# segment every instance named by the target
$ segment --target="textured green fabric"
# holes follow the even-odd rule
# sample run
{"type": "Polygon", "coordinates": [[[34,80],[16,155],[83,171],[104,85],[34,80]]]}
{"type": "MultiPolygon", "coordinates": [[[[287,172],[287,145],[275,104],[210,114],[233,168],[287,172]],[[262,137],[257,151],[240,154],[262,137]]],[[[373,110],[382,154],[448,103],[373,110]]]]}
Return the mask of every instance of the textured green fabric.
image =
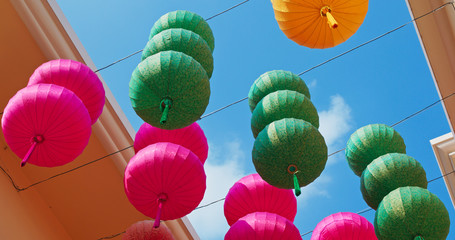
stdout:
{"type": "Polygon", "coordinates": [[[181,52],[169,51],[164,51],[149,57],[140,63],[134,71],[131,77],[129,95],[134,109],[139,116],[146,122],[156,127],[167,129],[173,129],[182,128],[189,125],[197,120],[203,113],[208,105],[210,94],[210,84],[206,73],[202,66],[191,57],[181,52]],[[164,98],[168,98],[172,100],[172,105],[169,110],[167,122],[164,124],[160,124],[162,112],[160,108],[160,103],[164,98]]]}
{"type": "Polygon", "coordinates": [[[212,53],[210,49],[205,40],[204,40],[197,34],[193,32],[183,29],[169,29],[161,32],[153,36],[153,37],[147,44],[144,49],[142,53],[142,61],[146,58],[159,52],[164,51],[172,50],[182,52],[192,57],[202,65],[206,71],[209,78],[211,77],[213,70],[213,58],[212,53]]]}
{"type": "Polygon", "coordinates": [[[295,91],[283,90],[278,90],[280,91],[273,92],[264,97],[257,105],[253,112],[251,120],[251,127],[254,137],[256,138],[260,131],[273,121],[279,120],[285,118],[293,118],[305,120],[317,128],[319,127],[319,119],[317,110],[309,99],[302,94],[295,91]]]}
{"type": "Polygon", "coordinates": [[[286,118],[271,123],[260,132],[254,143],[252,154],[253,162],[258,173],[265,181],[274,186],[281,188],[290,189],[294,189],[293,174],[288,171],[288,167],[293,164],[298,167],[296,175],[300,186],[302,187],[307,185],[316,179],[322,172],[325,167],[327,159],[327,147],[323,137],[313,125],[301,119],[286,118]]]}
{"type": "Polygon", "coordinates": [[[178,10],[176,11],[170,12],[164,15],[157,20],[152,28],[150,33],[149,40],[153,38],[157,34],[165,30],[173,28],[182,28],[194,32],[202,37],[206,41],[212,52],[213,52],[214,48],[214,37],[212,31],[210,27],[204,19],[200,16],[194,13],[188,11],[182,10],[178,10]]]}
{"type": "Polygon", "coordinates": [[[346,158],[350,167],[356,175],[360,176],[369,163],[370,163],[375,159],[387,153],[406,153],[406,146],[400,134],[390,127],[383,124],[372,124],[363,127],[354,132],[348,140],[345,152],[346,158]]]}
{"type": "Polygon", "coordinates": [[[252,85],[250,89],[248,97],[250,110],[253,112],[257,104],[267,95],[278,90],[290,90],[298,92],[304,95],[310,99],[310,95],[309,90],[305,83],[299,76],[288,71],[280,70],[275,70],[264,73],[260,76],[252,85]]]}
{"type": "Polygon", "coordinates": [[[402,187],[393,191],[386,196],[380,204],[376,213],[374,224],[375,232],[379,240],[412,240],[419,236],[423,237],[426,240],[445,240],[449,232],[450,225],[450,221],[448,212],[441,200],[435,195],[427,190],[419,187],[402,187]]]}
{"type": "Polygon", "coordinates": [[[371,208],[376,209],[384,197],[392,191],[400,187],[413,186],[418,186],[423,188],[427,188],[427,182],[425,170],[423,168],[420,163],[413,158],[405,154],[397,153],[392,153],[381,156],[370,163],[363,172],[361,179],[361,191],[364,199],[371,208]]]}

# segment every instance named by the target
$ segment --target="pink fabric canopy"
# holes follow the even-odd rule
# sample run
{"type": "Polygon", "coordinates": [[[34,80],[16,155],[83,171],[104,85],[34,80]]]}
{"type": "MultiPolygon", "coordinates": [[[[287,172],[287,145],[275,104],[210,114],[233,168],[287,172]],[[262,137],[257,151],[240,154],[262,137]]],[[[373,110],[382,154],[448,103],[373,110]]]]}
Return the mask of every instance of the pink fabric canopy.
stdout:
{"type": "Polygon", "coordinates": [[[147,123],[143,123],[137,133],[135,138],[134,147],[135,151],[137,152],[142,149],[151,144],[159,142],[169,142],[177,144],[182,146],[190,150],[199,157],[200,161],[203,163],[206,161],[208,153],[208,147],[207,140],[203,131],[197,123],[194,123],[184,128],[172,130],[161,129],[153,126],[147,123]]]}
{"type": "Polygon", "coordinates": [[[161,225],[157,228],[153,227],[154,222],[151,220],[143,220],[145,221],[140,221],[128,227],[122,237],[122,240],[175,240],[172,234],[166,226],[161,225]]]}
{"type": "Polygon", "coordinates": [[[7,143],[13,152],[18,156],[24,159],[22,165],[28,162],[37,166],[50,167],[59,166],[72,161],[81,154],[88,143],[91,133],[91,124],[90,117],[85,107],[79,98],[71,91],[59,86],[51,84],[37,84],[25,88],[19,91],[10,100],[4,111],[2,118],[2,129],[7,143]]]}
{"type": "Polygon", "coordinates": [[[105,101],[105,93],[103,85],[97,75],[87,66],[79,62],[67,59],[58,59],[56,60],[52,60],[43,64],[36,69],[29,80],[28,86],[41,83],[47,83],[59,85],[73,91],[82,101],[86,107],[90,115],[91,123],[94,124],[102,112],[105,101]]]}
{"type": "Polygon", "coordinates": [[[300,234],[298,230],[294,225],[294,224],[287,219],[276,214],[264,212],[256,212],[247,215],[241,218],[234,224],[231,227],[225,236],[225,240],[294,240],[298,240],[302,239],[300,234]]]}
{"type": "Polygon", "coordinates": [[[142,149],[131,159],[126,168],[124,179],[125,192],[129,200],[136,209],[145,215],[152,218],[166,220],[171,220],[183,217],[195,209],[201,201],[204,195],[206,187],[206,177],[203,166],[196,155],[186,148],[173,143],[156,143],[142,149]]]}
{"type": "Polygon", "coordinates": [[[230,226],[236,222],[240,218],[250,213],[257,212],[266,212],[275,213],[286,218],[292,222],[293,222],[297,211],[297,202],[291,189],[281,189],[273,186],[264,181],[258,174],[252,174],[242,178],[233,185],[227,194],[224,205],[224,213],[227,221],[230,226]]]}
{"type": "Polygon", "coordinates": [[[331,215],[325,218],[320,222],[319,222],[314,230],[312,235],[311,240],[377,240],[374,229],[373,225],[369,221],[363,217],[357,214],[348,212],[339,212],[331,215]]]}

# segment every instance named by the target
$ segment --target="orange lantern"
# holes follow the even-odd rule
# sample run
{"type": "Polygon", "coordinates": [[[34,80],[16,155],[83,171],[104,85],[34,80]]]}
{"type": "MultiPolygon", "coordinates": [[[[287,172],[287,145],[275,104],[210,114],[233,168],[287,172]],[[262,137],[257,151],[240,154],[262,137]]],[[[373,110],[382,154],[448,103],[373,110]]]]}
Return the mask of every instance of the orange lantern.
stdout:
{"type": "Polygon", "coordinates": [[[354,34],[363,22],[368,10],[368,0],[313,0],[309,1],[305,0],[271,0],[276,18],[280,28],[285,34],[289,38],[298,44],[312,48],[328,48],[333,47],[345,41],[354,34]]]}

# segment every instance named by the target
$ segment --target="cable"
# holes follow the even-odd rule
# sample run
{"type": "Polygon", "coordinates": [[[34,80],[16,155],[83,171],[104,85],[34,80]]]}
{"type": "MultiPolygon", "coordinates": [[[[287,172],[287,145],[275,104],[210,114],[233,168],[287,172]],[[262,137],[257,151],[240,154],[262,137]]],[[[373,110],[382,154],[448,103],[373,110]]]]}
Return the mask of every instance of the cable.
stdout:
{"type": "Polygon", "coordinates": [[[229,11],[242,5],[251,0],[246,0],[232,7],[217,14],[213,15],[213,16],[206,19],[204,20],[207,21],[208,21],[216,17],[229,11]]]}
{"type": "MultiPolygon", "coordinates": [[[[142,49],[116,61],[101,68],[94,71],[96,73],[112,66],[129,58],[133,56],[142,52],[144,50],[142,49]]],[[[214,18],[232,10],[244,4],[251,0],[246,0],[229,8],[208,18],[204,20],[207,21],[208,21],[214,18]]]]}
{"type": "Polygon", "coordinates": [[[200,117],[199,120],[200,120],[214,114],[227,108],[231,106],[239,103],[248,99],[248,97],[244,97],[246,98],[243,98],[228,105],[218,109],[214,111],[200,117]]]}
{"type": "MultiPolygon", "coordinates": [[[[69,173],[78,169],[94,163],[113,155],[121,152],[128,149],[133,147],[134,146],[129,146],[109,154],[79,166],[63,172],[52,176],[42,180],[34,183],[26,187],[22,188],[17,188],[15,187],[19,192],[22,191],[26,190],[31,187],[35,186],[52,179],[65,174],[69,173]]],[[[7,174],[10,179],[12,180],[10,176],[7,174]]]]}
{"type": "Polygon", "coordinates": [[[453,2],[448,2],[433,10],[422,15],[404,24],[385,33],[368,41],[357,46],[349,50],[329,59],[323,62],[304,71],[298,74],[298,76],[300,76],[315,69],[328,63],[355,50],[384,37],[408,25],[413,22],[418,20],[441,9],[449,4],[453,4],[455,2],[451,1],[453,2]]]}
{"type": "Polygon", "coordinates": [[[215,201],[209,203],[201,206],[199,206],[196,208],[195,209],[195,210],[207,207],[214,204],[222,201],[226,199],[224,198],[220,198],[222,199],[219,199],[215,201]]]}
{"type": "Polygon", "coordinates": [[[98,240],[111,239],[121,235],[125,233],[126,233],[126,231],[122,231],[124,232],[119,233],[109,236],[103,237],[96,240],[98,240]]]}

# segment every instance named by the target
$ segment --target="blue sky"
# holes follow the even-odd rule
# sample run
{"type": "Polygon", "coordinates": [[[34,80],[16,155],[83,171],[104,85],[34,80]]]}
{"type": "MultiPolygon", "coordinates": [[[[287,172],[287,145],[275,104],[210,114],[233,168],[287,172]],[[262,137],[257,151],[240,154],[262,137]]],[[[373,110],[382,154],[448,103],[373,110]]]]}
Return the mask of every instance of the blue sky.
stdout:
{"type": "MultiPolygon", "coordinates": [[[[375,123],[392,124],[437,100],[438,96],[413,24],[411,24],[387,36],[303,75],[302,78],[310,88],[312,100],[320,115],[320,130],[324,136],[331,152],[344,148],[351,133],[365,125],[375,123]]],[[[281,69],[299,73],[411,20],[405,1],[370,1],[368,14],[358,32],[344,43],[328,50],[311,49],[298,45],[290,40],[278,29],[270,1],[251,0],[245,4],[208,22],[215,35],[214,72],[211,80],[211,97],[207,113],[247,96],[250,86],[257,77],[268,70],[281,69]]],[[[151,27],[158,18],[168,12],[180,9],[189,10],[207,18],[242,1],[210,0],[144,0],[126,1],[116,0],[80,1],[56,0],[59,4],[79,38],[98,68],[108,64],[143,48],[147,42],[151,27]]],[[[251,113],[245,101],[199,121],[209,141],[210,153],[205,168],[208,179],[208,188],[202,204],[223,198],[232,184],[243,176],[255,172],[251,159],[251,152],[254,141],[250,128],[251,113]]],[[[305,188],[298,200],[299,205],[295,223],[302,234],[313,229],[320,220],[333,213],[344,211],[357,212],[368,207],[361,197],[359,179],[349,168],[342,152],[330,158],[320,178],[305,188]]],[[[407,153],[420,162],[426,170],[428,180],[441,175],[429,141],[450,131],[442,106],[438,105],[399,125],[395,128],[403,137],[407,146],[407,153]]],[[[128,85],[132,72],[140,61],[140,54],[100,72],[136,131],[143,122],[132,109],[128,95],[128,85]]],[[[194,211],[189,217],[201,239],[222,239],[228,227],[223,215],[223,203],[218,203],[209,207],[194,211]]],[[[455,212],[442,179],[429,184],[428,189],[439,197],[448,208],[451,220],[455,222],[455,212]]],[[[362,215],[373,223],[374,210],[362,215]]],[[[453,229],[447,239],[455,239],[455,233],[453,229]]],[[[310,239],[310,234],[302,239],[310,239]]]]}

